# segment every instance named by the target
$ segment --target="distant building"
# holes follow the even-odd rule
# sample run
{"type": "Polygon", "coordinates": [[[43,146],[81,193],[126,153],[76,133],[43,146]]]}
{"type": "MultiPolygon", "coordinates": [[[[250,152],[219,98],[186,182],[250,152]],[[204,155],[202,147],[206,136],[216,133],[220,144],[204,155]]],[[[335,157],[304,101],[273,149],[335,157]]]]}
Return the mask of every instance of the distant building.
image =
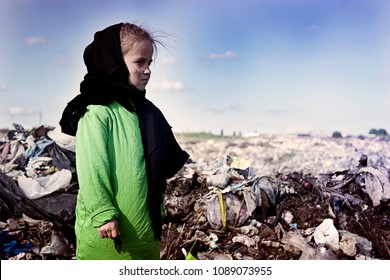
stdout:
{"type": "Polygon", "coordinates": [[[260,135],[260,133],[256,131],[255,132],[243,133],[242,136],[246,138],[255,137],[261,136],[260,135]]]}

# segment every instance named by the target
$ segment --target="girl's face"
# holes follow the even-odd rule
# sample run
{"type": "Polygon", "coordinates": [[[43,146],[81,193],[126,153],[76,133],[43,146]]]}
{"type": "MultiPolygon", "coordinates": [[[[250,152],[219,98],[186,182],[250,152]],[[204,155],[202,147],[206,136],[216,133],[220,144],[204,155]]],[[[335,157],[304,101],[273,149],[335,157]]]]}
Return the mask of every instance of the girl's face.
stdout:
{"type": "Polygon", "coordinates": [[[152,61],[153,51],[153,46],[151,42],[147,40],[143,40],[135,44],[133,48],[124,56],[124,60],[129,72],[129,83],[135,86],[139,90],[143,91],[145,88],[150,78],[151,74],[150,65],[152,61]]]}

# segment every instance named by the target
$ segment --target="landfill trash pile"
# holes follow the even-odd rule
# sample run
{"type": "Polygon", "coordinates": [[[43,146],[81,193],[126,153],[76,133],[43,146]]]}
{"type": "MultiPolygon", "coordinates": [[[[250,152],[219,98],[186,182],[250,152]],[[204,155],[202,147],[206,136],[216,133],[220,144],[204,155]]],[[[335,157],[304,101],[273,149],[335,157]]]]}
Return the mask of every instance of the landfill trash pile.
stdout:
{"type": "Polygon", "coordinates": [[[339,138],[308,136],[286,135],[274,135],[249,138],[220,138],[199,140],[195,138],[181,137],[185,149],[190,154],[193,161],[199,163],[219,161],[225,161],[226,155],[235,155],[241,159],[250,162],[251,168],[256,170],[256,173],[264,175],[282,172],[302,172],[306,174],[310,173],[314,175],[328,173],[350,169],[355,167],[361,155],[366,155],[369,161],[369,165],[376,166],[385,166],[390,167],[390,157],[389,136],[383,137],[372,137],[366,136],[339,138]]]}
{"type": "MultiPolygon", "coordinates": [[[[161,259],[245,259],[390,259],[390,182],[389,173],[390,147],[388,138],[354,137],[337,139],[320,137],[261,136],[254,138],[223,138],[215,140],[205,140],[177,137],[182,147],[191,155],[190,159],[176,175],[168,180],[164,203],[165,213],[161,246],[161,259]]],[[[2,259],[74,259],[75,244],[74,231],[74,211],[78,189],[75,161],[75,139],[61,133],[58,128],[42,126],[27,132],[21,125],[14,124],[15,129],[8,131],[0,137],[0,253],[2,259]]]]}
{"type": "Polygon", "coordinates": [[[169,181],[165,202],[166,216],[164,224],[161,255],[162,259],[236,260],[257,259],[343,260],[348,259],[390,259],[390,197],[389,138],[353,137],[343,139],[283,136],[264,137],[247,139],[209,140],[180,139],[182,147],[190,153],[192,162],[187,163],[179,173],[169,181]]]}
{"type": "Polygon", "coordinates": [[[0,141],[0,246],[1,259],[71,259],[74,255],[74,231],[75,209],[78,187],[75,166],[75,139],[60,132],[59,128],[42,126],[28,131],[18,124],[14,124],[15,129],[7,131],[0,141]]]}

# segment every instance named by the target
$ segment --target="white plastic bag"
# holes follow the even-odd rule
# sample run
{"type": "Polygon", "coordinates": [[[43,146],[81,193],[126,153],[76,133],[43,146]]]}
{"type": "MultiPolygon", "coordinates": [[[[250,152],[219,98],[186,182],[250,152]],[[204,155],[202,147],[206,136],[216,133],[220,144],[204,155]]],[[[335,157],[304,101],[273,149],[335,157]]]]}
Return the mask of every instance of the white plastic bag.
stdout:
{"type": "Polygon", "coordinates": [[[72,176],[72,172],[66,169],[62,169],[61,171],[58,171],[51,175],[34,179],[23,176],[19,176],[17,180],[19,185],[19,186],[28,199],[33,199],[40,198],[53,192],[67,187],[70,183],[72,176]]]}
{"type": "Polygon", "coordinates": [[[314,234],[314,239],[317,245],[321,244],[325,244],[330,246],[331,248],[336,250],[339,249],[339,234],[336,228],[334,227],[333,220],[328,218],[323,221],[315,230],[313,236],[314,234]]]}

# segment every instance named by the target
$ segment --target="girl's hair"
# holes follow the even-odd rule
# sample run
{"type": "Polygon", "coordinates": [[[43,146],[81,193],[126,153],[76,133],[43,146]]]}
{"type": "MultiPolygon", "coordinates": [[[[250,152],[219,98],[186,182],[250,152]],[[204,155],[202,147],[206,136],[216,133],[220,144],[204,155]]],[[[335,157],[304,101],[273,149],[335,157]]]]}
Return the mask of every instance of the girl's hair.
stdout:
{"type": "Polygon", "coordinates": [[[147,40],[151,42],[154,50],[155,56],[157,55],[157,44],[164,46],[164,44],[156,38],[155,38],[154,34],[143,28],[134,24],[128,23],[123,23],[120,32],[120,36],[121,48],[123,56],[133,49],[136,44],[142,41],[147,40]]]}

